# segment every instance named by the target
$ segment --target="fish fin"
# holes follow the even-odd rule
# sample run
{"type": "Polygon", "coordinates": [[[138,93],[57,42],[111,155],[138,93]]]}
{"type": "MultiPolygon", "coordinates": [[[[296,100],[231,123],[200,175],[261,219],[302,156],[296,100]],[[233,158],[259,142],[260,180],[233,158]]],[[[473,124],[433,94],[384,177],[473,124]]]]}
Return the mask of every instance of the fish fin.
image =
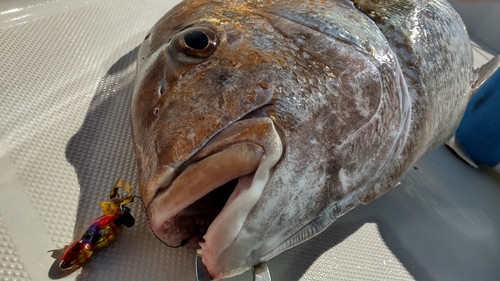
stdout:
{"type": "Polygon", "coordinates": [[[474,94],[480,86],[491,76],[500,65],[500,55],[496,55],[498,56],[493,57],[490,61],[474,71],[476,75],[476,79],[473,85],[472,86],[472,90],[474,94]]]}
{"type": "Polygon", "coordinates": [[[472,160],[468,154],[462,147],[458,141],[456,140],[455,135],[445,144],[449,147],[462,159],[470,165],[475,168],[478,168],[478,165],[472,160]]]}

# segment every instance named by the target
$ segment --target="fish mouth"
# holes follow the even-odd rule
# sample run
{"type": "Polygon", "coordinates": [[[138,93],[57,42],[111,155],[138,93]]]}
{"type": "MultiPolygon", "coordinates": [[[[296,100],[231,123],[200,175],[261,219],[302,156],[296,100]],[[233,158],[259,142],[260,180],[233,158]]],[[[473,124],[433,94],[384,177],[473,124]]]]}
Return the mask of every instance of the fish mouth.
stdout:
{"type": "Polygon", "coordinates": [[[230,197],[234,192],[241,178],[251,177],[257,168],[265,149],[254,143],[244,142],[229,146],[221,151],[211,155],[198,162],[191,164],[182,171],[167,188],[154,199],[149,206],[151,227],[157,236],[168,245],[176,247],[185,245],[199,248],[198,242],[204,242],[202,237],[207,231],[209,226],[227,203],[230,197]]]}
{"type": "MultiPolygon", "coordinates": [[[[248,214],[259,198],[272,170],[282,155],[282,143],[271,119],[266,117],[260,117],[237,121],[217,134],[188,161],[178,167],[185,168],[170,169],[162,177],[168,180],[156,187],[156,194],[147,206],[148,218],[152,230],[158,238],[168,245],[173,247],[188,246],[195,248],[202,247],[203,261],[209,270],[211,261],[215,262],[227,247],[232,244],[240,231],[248,214]]],[[[212,274],[216,271],[212,268],[212,274]]]]}

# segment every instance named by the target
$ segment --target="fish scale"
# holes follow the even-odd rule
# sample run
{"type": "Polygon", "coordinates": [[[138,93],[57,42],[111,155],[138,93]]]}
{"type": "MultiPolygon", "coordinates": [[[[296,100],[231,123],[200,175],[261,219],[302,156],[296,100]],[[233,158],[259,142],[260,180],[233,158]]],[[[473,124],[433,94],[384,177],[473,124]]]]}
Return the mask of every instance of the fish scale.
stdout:
{"type": "Polygon", "coordinates": [[[403,161],[394,165],[395,172],[386,176],[392,179],[388,182],[383,180],[375,186],[373,190],[364,201],[368,202],[383,194],[398,182],[403,174],[410,169],[411,165],[427,151],[449,140],[458,124],[469,99],[463,96],[470,96],[474,73],[472,69],[472,50],[468,36],[463,32],[465,28],[460,18],[446,1],[395,1],[391,5],[386,2],[366,1],[354,1],[356,6],[375,21],[380,29],[386,36],[391,47],[395,52],[401,64],[412,100],[412,121],[408,141],[403,151],[403,161]],[[444,36],[440,34],[434,35],[430,33],[438,28],[449,34],[463,34],[463,36],[444,36]],[[449,80],[462,82],[443,87],[449,80]],[[425,114],[430,111],[441,113],[436,115],[425,114]],[[439,76],[435,76],[436,68],[440,68],[439,76]],[[420,136],[430,136],[424,142],[420,136]],[[449,54],[453,54],[454,59],[449,58],[449,54]],[[422,27],[415,31],[415,26],[422,27]],[[458,52],[463,56],[455,56],[458,52]],[[392,175],[400,175],[398,178],[392,175]],[[446,96],[446,100],[441,99],[446,96]]]}

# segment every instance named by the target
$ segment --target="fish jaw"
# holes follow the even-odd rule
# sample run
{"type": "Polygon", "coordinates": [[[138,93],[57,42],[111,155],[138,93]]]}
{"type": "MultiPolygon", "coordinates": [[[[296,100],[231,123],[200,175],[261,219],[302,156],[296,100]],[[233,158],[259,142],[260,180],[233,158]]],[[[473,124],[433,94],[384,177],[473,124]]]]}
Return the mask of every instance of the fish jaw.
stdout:
{"type": "Polygon", "coordinates": [[[280,158],[282,153],[282,148],[281,143],[277,143],[268,153],[261,158],[259,165],[254,174],[243,179],[241,177],[240,182],[226,204],[221,212],[216,218],[209,228],[204,238],[206,242],[202,246],[202,260],[212,277],[216,280],[226,276],[232,276],[240,274],[259,262],[250,255],[254,249],[244,240],[235,238],[243,233],[251,236],[251,233],[246,229],[242,228],[245,221],[251,210],[260,198],[270,176],[272,168],[276,165],[280,158]],[[226,250],[230,247],[238,250],[226,253],[226,250]]]}
{"type": "Polygon", "coordinates": [[[149,206],[149,212],[150,224],[154,233],[168,244],[173,246],[185,244],[192,234],[186,233],[191,231],[179,227],[178,223],[185,224],[188,216],[191,216],[193,212],[197,215],[195,219],[204,219],[207,212],[211,215],[215,215],[213,211],[207,206],[202,206],[200,210],[189,210],[181,214],[181,212],[213,190],[235,178],[241,177],[254,171],[263,155],[263,150],[260,146],[250,143],[242,143],[233,145],[219,152],[214,154],[191,166],[178,176],[174,180],[167,188],[153,199],[149,206]],[[179,229],[181,236],[173,236],[179,229]]]}
{"type": "Polygon", "coordinates": [[[146,204],[150,226],[155,235],[168,245],[176,247],[185,245],[198,248],[201,241],[203,262],[215,280],[242,273],[261,261],[250,258],[252,249],[245,245],[233,245],[235,237],[246,231],[242,227],[248,215],[260,197],[273,170],[283,154],[283,146],[279,135],[271,119],[267,117],[243,119],[234,123],[219,133],[187,162],[175,169],[171,169],[171,174],[165,173],[158,177],[171,178],[170,182],[147,188],[157,194],[146,204]],[[233,190],[228,190],[227,200],[215,208],[210,200],[215,199],[211,194],[219,189],[223,189],[224,184],[235,179],[239,180],[233,190]],[[241,250],[224,253],[227,248],[235,248],[241,250]]]}

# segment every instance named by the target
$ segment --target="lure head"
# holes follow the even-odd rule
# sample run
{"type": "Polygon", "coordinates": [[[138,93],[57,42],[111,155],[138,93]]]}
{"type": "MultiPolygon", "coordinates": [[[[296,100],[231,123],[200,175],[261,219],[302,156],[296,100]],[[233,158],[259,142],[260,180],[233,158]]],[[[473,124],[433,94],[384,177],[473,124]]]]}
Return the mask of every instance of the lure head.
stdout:
{"type": "Polygon", "coordinates": [[[61,259],[59,266],[61,270],[72,270],[77,269],[83,265],[93,254],[93,250],[91,249],[91,245],[83,240],[77,240],[72,242],[65,251],[61,259]]]}

